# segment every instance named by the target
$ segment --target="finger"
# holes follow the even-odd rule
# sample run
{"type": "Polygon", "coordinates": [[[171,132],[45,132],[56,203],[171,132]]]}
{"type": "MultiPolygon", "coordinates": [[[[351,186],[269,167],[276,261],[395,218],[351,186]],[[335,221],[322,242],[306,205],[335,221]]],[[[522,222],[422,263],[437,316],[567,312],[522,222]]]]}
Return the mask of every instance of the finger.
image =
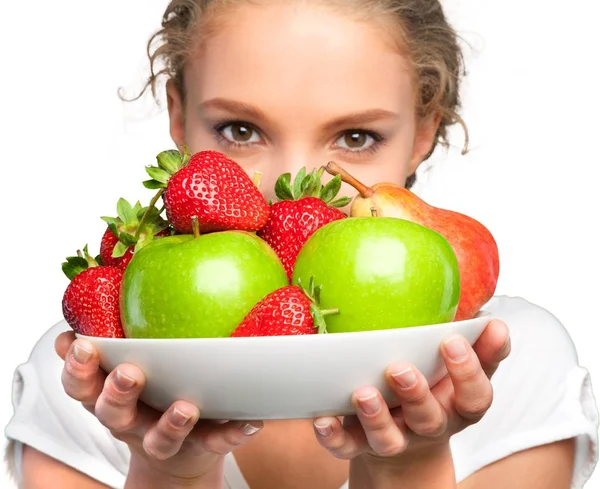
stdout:
{"type": "Polygon", "coordinates": [[[147,454],[159,460],[165,460],[175,455],[180,451],[182,444],[194,427],[198,420],[200,415],[199,409],[192,404],[182,401],[177,401],[163,414],[155,425],[148,430],[143,440],[143,447],[147,454]]]}
{"type": "Polygon", "coordinates": [[[491,405],[493,396],[492,386],[482,367],[476,354],[464,337],[453,334],[442,345],[442,352],[448,373],[454,389],[454,409],[462,418],[471,422],[475,422],[482,418],[491,405]]]}
{"type": "Polygon", "coordinates": [[[263,421],[231,421],[224,424],[205,424],[197,427],[192,434],[191,442],[196,442],[204,451],[220,455],[225,455],[240,446],[246,443],[263,428],[263,421]]]}
{"type": "Polygon", "coordinates": [[[91,343],[85,340],[76,340],[70,344],[65,357],[65,363],[61,375],[61,379],[64,390],[70,397],[80,402],[89,410],[93,412],[93,408],[102,391],[106,374],[99,368],[99,356],[97,351],[91,343]]]}
{"type": "Polygon", "coordinates": [[[351,425],[361,429],[347,429],[337,417],[322,417],[314,419],[313,426],[318,442],[334,456],[343,460],[348,460],[356,457],[370,450],[367,439],[359,423],[351,425]]]}
{"type": "Polygon", "coordinates": [[[121,364],[107,376],[102,392],[95,405],[95,415],[105,427],[116,433],[136,432],[142,425],[142,421],[138,416],[138,404],[139,396],[145,384],[145,376],[139,368],[131,364],[121,364]]]}
{"type": "Polygon", "coordinates": [[[511,350],[509,331],[505,323],[499,320],[492,320],[490,322],[473,347],[488,378],[491,378],[502,361],[507,358],[511,350]]]}
{"type": "Polygon", "coordinates": [[[353,394],[352,400],[357,410],[357,415],[363,428],[370,447],[373,452],[380,456],[392,456],[401,453],[406,448],[406,440],[404,436],[400,431],[393,418],[379,391],[372,387],[363,387],[356,390],[353,394]]]}
{"type": "Polygon", "coordinates": [[[64,360],[65,360],[67,354],[70,346],[76,338],[73,331],[67,331],[58,335],[55,341],[55,350],[58,355],[64,360]]]}
{"type": "Polygon", "coordinates": [[[404,363],[399,363],[390,366],[387,371],[387,375],[390,386],[402,404],[402,413],[406,426],[417,435],[428,437],[439,437],[446,431],[448,422],[447,415],[444,409],[433,395],[425,378],[414,366],[404,363]]]}

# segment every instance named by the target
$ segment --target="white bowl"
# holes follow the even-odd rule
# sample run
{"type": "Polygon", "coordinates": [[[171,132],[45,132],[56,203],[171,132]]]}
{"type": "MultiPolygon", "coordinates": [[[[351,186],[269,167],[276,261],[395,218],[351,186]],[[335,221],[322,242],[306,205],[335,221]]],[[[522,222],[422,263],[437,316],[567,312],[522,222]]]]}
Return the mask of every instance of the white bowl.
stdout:
{"type": "Polygon", "coordinates": [[[110,371],[123,362],[139,365],[148,379],[141,398],[143,402],[163,412],[177,399],[187,400],[199,406],[202,418],[235,420],[311,418],[324,415],[347,415],[354,412],[350,400],[353,390],[364,385],[372,385],[380,389],[389,405],[394,405],[394,397],[385,384],[384,371],[389,364],[400,361],[412,362],[425,376],[432,386],[446,374],[439,347],[442,341],[452,333],[461,334],[473,345],[489,321],[490,315],[482,310],[474,319],[435,325],[355,333],[247,338],[163,339],[112,339],[82,336],[99,348],[103,370],[110,371]]]}

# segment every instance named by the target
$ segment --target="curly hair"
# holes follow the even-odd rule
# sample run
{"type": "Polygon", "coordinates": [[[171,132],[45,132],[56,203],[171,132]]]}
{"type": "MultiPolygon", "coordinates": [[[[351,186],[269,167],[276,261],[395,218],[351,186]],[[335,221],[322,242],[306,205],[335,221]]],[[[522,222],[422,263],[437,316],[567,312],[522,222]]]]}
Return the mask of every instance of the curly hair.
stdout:
{"type": "MultiPolygon", "coordinates": [[[[425,158],[429,158],[439,143],[448,147],[448,128],[456,123],[463,127],[465,138],[462,154],[467,152],[469,139],[466,125],[458,112],[460,108],[460,83],[464,73],[464,61],[457,34],[448,22],[439,0],[327,0],[332,4],[356,11],[364,18],[368,15],[381,15],[393,19],[400,40],[412,66],[418,94],[417,105],[419,114],[422,118],[432,114],[439,115],[440,121],[432,148],[425,158]]],[[[147,53],[150,63],[150,73],[143,89],[134,100],[141,97],[149,88],[156,100],[159,80],[164,77],[172,80],[181,95],[185,96],[183,77],[184,68],[193,49],[202,37],[210,35],[210,26],[207,17],[242,0],[172,0],[164,12],[160,29],[152,35],[147,44],[147,53]]],[[[416,175],[412,175],[407,182],[407,188],[414,183],[416,175]]]]}

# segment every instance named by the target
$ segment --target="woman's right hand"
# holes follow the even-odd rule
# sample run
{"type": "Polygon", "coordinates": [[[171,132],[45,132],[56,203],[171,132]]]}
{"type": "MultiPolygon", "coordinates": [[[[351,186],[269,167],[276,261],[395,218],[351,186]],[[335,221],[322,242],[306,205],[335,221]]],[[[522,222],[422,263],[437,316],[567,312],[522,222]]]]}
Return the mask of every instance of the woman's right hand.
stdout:
{"type": "Polygon", "coordinates": [[[55,343],[56,352],[65,362],[62,374],[62,383],[67,395],[80,402],[118,439],[128,444],[132,454],[132,464],[157,475],[163,475],[167,478],[186,480],[210,476],[221,469],[224,455],[246,442],[263,427],[263,422],[254,421],[250,423],[233,421],[199,421],[200,415],[199,409],[189,402],[177,401],[164,413],[157,412],[138,400],[145,383],[145,376],[139,368],[131,364],[122,364],[107,375],[99,366],[99,353],[90,342],[82,339],[76,339],[73,332],[65,332],[58,336],[55,343]]]}

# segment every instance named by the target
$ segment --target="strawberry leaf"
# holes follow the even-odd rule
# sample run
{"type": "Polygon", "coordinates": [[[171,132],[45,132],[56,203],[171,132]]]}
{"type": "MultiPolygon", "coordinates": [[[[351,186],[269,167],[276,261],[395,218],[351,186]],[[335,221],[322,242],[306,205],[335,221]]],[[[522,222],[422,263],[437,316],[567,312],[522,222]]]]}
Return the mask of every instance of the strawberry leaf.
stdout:
{"type": "Polygon", "coordinates": [[[73,280],[79,273],[88,269],[88,263],[86,259],[82,257],[76,256],[74,257],[67,257],[65,262],[62,263],[62,270],[69,279],[69,280],[73,280]]]}
{"type": "MultiPolygon", "coordinates": [[[[88,245],[86,244],[83,249],[83,258],[87,261],[88,265],[88,267],[94,267],[99,265],[95,259],[90,255],[88,249],[88,245]]],[[[77,256],[81,256],[79,251],[77,256]]]]}
{"type": "Polygon", "coordinates": [[[119,241],[125,245],[128,246],[134,245],[137,243],[137,239],[132,235],[126,232],[121,232],[119,235],[119,241]]]}
{"type": "Polygon", "coordinates": [[[125,223],[130,223],[136,219],[135,213],[133,209],[127,200],[120,198],[117,204],[117,213],[120,219],[125,223]]]}
{"type": "Polygon", "coordinates": [[[306,168],[302,167],[296,176],[294,180],[293,191],[292,189],[293,199],[291,200],[295,200],[299,199],[305,186],[305,182],[309,179],[306,173],[306,168]]]}
{"type": "Polygon", "coordinates": [[[285,173],[280,176],[277,181],[275,187],[275,193],[279,200],[294,200],[294,196],[290,186],[291,178],[291,173],[285,173]]]}
{"type": "Polygon", "coordinates": [[[148,180],[143,182],[144,187],[148,189],[153,190],[164,188],[168,187],[167,186],[166,184],[160,182],[153,179],[152,180],[148,180]]]}
{"type": "Polygon", "coordinates": [[[313,320],[313,325],[317,330],[317,334],[327,334],[327,327],[324,316],[319,308],[315,304],[311,304],[310,310],[313,320]]]}
{"type": "Polygon", "coordinates": [[[122,221],[118,218],[111,217],[107,216],[102,216],[101,219],[105,221],[108,224],[114,224],[115,226],[120,224],[121,222],[122,221]]]}
{"type": "Polygon", "coordinates": [[[151,178],[163,184],[167,184],[171,176],[168,172],[162,169],[157,167],[153,167],[149,166],[150,167],[146,167],[146,171],[151,178]]]}
{"type": "Polygon", "coordinates": [[[174,174],[182,167],[182,163],[183,159],[181,153],[177,150],[168,150],[163,152],[162,152],[157,156],[157,160],[159,167],[165,171],[170,175],[174,174]]]}
{"type": "Polygon", "coordinates": [[[129,247],[130,246],[126,245],[120,241],[115,245],[111,256],[114,258],[119,258],[123,256],[126,252],[129,247]]]}
{"type": "Polygon", "coordinates": [[[332,179],[321,189],[320,193],[320,197],[325,203],[329,203],[333,200],[340,190],[342,182],[341,180],[341,176],[337,175],[332,179]]]}
{"type": "Polygon", "coordinates": [[[339,208],[344,207],[350,203],[351,201],[352,203],[352,198],[350,197],[342,197],[328,204],[332,207],[339,208]]]}
{"type": "Polygon", "coordinates": [[[109,228],[113,234],[117,237],[119,236],[118,226],[123,223],[122,222],[121,220],[117,218],[107,217],[102,217],[101,219],[105,221],[108,225],[109,228]]]}

